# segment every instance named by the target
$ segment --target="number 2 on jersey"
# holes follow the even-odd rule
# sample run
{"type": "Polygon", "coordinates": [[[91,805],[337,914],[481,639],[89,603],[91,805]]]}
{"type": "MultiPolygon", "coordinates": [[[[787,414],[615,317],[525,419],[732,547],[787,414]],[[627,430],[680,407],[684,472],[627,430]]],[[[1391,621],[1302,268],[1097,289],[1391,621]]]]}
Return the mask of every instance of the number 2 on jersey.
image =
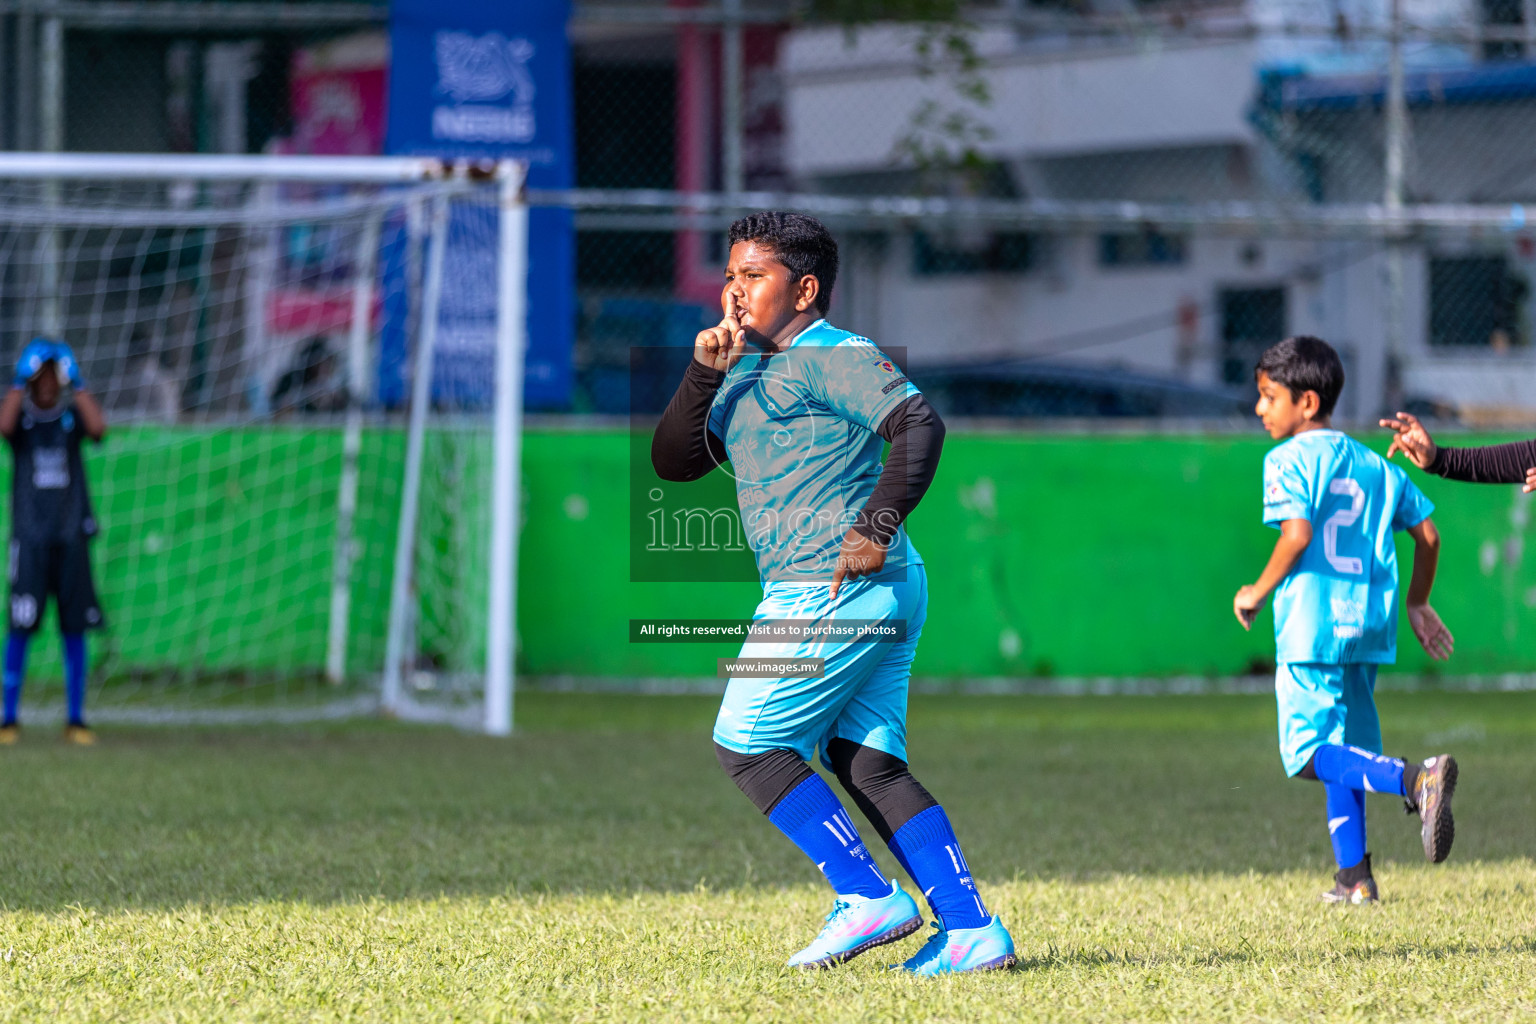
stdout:
{"type": "Polygon", "coordinates": [[[1338,532],[1340,528],[1348,528],[1357,522],[1364,508],[1365,498],[1363,490],[1354,479],[1340,478],[1329,482],[1329,493],[1348,496],[1352,499],[1350,508],[1339,509],[1325,521],[1323,533],[1325,558],[1337,572],[1352,575],[1362,574],[1364,568],[1362,559],[1338,554],[1338,532]]]}

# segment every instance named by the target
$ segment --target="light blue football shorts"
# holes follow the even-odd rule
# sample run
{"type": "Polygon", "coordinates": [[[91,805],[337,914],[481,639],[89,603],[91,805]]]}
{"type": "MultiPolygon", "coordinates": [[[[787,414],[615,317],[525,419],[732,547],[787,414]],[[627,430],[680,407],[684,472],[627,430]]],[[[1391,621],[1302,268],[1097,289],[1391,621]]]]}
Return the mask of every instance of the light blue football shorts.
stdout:
{"type": "Polygon", "coordinates": [[[714,729],[714,742],[737,752],[750,755],[777,749],[793,750],[808,762],[819,747],[826,765],[826,743],[838,737],[906,759],[906,719],[910,670],[926,615],[927,581],[923,565],[918,564],[844,584],[835,602],[830,598],[830,584],[768,584],[753,619],[864,620],[907,625],[900,641],[856,643],[839,640],[807,640],[779,643],[744,643],[741,658],[820,658],[826,661],[822,678],[730,678],[714,729]]]}
{"type": "Polygon", "coordinates": [[[1374,694],[1378,665],[1371,663],[1333,664],[1311,663],[1294,663],[1278,665],[1276,679],[1279,747],[1285,770],[1292,777],[1302,770],[1320,745],[1351,745],[1379,755],[1382,751],[1381,729],[1374,694]]]}

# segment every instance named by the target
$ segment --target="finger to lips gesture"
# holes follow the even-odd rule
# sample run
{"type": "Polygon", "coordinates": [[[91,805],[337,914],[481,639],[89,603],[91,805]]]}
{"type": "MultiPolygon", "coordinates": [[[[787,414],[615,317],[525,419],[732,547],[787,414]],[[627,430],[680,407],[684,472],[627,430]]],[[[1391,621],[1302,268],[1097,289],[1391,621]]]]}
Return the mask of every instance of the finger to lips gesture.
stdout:
{"type": "Polygon", "coordinates": [[[728,289],[723,296],[724,316],[718,325],[701,331],[696,338],[695,359],[704,365],[719,371],[728,371],[744,354],[744,331],[737,317],[735,294],[728,289]]]}
{"type": "Polygon", "coordinates": [[[1405,412],[1398,412],[1395,418],[1380,419],[1380,425],[1396,432],[1387,454],[1388,459],[1398,451],[1403,452],[1413,464],[1422,469],[1426,469],[1433,463],[1438,452],[1438,448],[1418,418],[1405,412]]]}

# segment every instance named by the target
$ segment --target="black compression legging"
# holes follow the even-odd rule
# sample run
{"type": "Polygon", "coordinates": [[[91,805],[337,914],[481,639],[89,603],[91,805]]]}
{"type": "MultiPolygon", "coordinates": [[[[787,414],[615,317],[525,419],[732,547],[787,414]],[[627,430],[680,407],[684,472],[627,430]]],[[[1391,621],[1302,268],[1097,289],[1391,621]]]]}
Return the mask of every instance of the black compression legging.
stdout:
{"type": "MultiPolygon", "coordinates": [[[[938,803],[911,774],[906,762],[886,752],[842,739],[833,739],[825,752],[840,783],[885,843],[912,817],[938,803]]],[[[748,756],[716,744],[717,759],[730,777],[764,814],[769,814],[786,795],[814,774],[810,766],[794,752],[783,748],[748,756]]]]}

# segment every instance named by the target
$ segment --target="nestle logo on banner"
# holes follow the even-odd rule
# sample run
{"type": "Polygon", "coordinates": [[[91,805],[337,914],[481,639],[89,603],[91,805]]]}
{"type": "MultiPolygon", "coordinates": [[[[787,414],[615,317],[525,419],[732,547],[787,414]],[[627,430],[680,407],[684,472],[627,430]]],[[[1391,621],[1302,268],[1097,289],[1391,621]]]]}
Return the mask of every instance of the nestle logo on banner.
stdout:
{"type": "Polygon", "coordinates": [[[446,94],[454,103],[435,106],[432,119],[433,138],[461,142],[504,143],[529,143],[537,135],[533,103],[536,86],[527,65],[536,52],[532,42],[523,38],[508,38],[497,31],[478,35],[456,31],[441,31],[434,34],[439,93],[446,94]],[[510,96],[511,106],[503,104],[510,96]]]}

